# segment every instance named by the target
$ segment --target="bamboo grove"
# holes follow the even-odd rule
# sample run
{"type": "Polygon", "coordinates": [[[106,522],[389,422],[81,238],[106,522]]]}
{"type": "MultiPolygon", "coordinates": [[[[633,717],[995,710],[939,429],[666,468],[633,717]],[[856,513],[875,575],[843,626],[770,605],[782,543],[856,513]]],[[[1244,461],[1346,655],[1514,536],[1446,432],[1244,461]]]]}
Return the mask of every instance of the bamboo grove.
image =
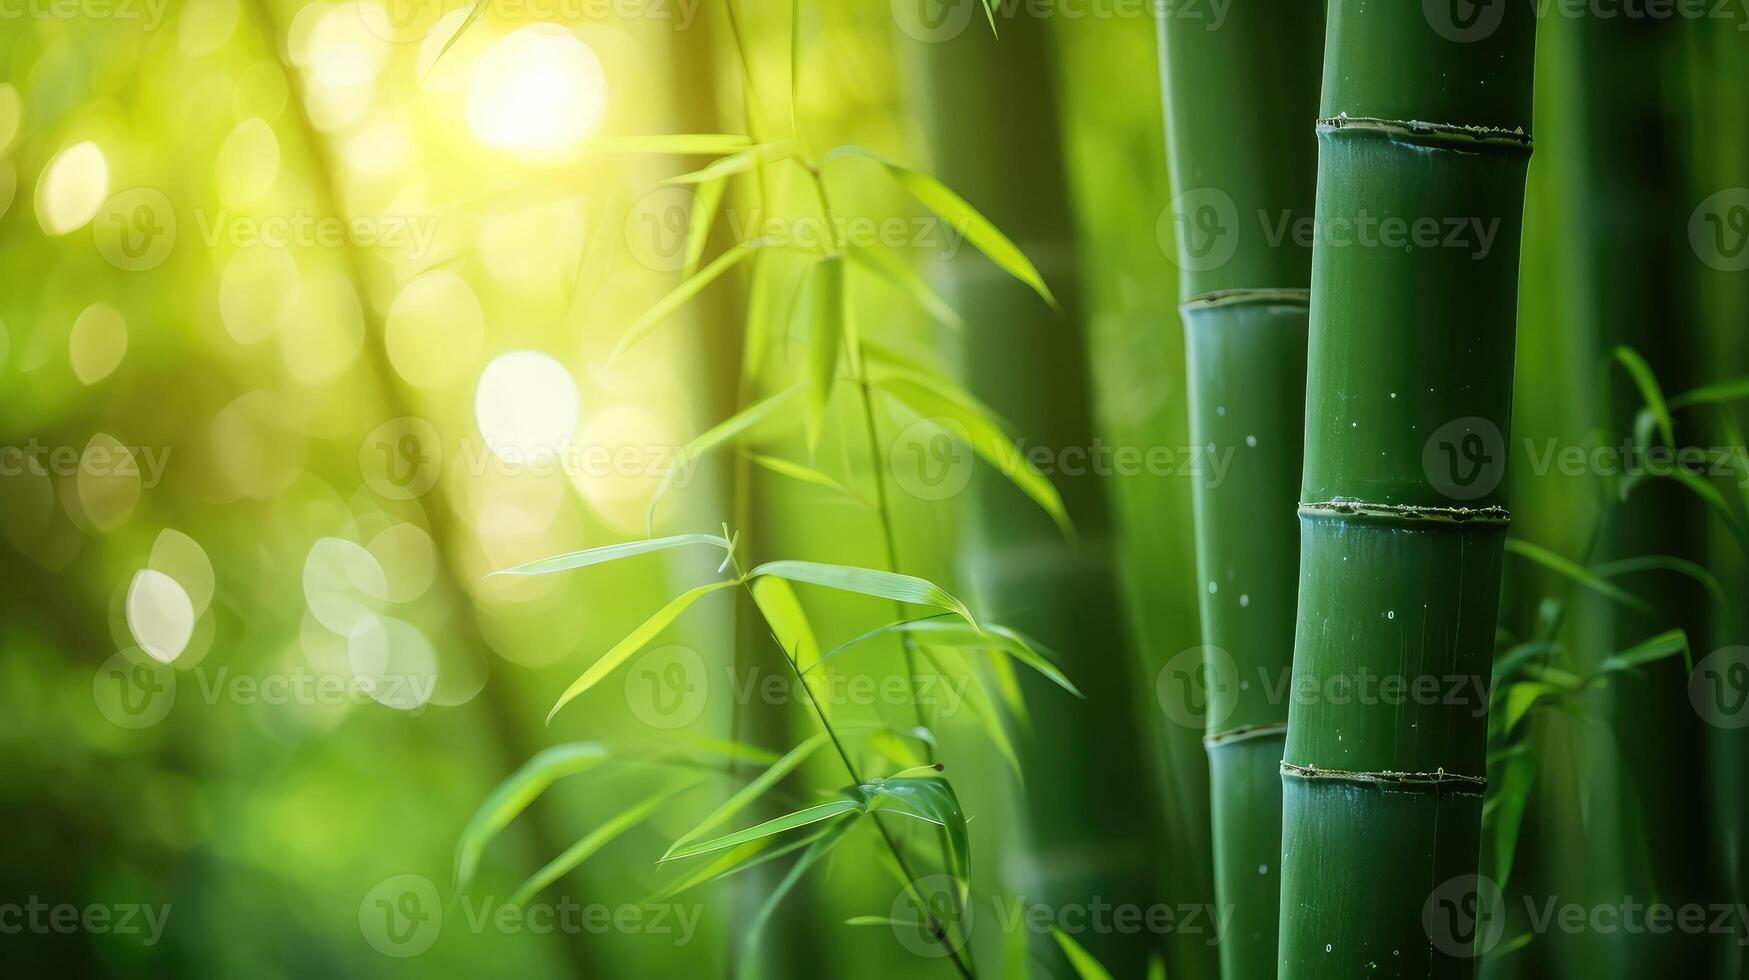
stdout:
{"type": "Polygon", "coordinates": [[[0,9],[0,594],[0,808],[15,839],[0,851],[0,948],[19,975],[961,977],[1199,980],[1749,978],[1749,619],[1749,8],[1674,0],[1277,0],[526,3],[357,0],[73,0],[0,9]]]}

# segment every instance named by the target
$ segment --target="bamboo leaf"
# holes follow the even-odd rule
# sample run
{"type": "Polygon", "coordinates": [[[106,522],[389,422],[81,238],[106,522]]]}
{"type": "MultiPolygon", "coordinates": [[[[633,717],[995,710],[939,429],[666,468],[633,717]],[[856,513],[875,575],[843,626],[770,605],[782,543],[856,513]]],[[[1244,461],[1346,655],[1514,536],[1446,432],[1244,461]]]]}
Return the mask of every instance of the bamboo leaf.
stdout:
{"type": "Polygon", "coordinates": [[[1670,399],[1669,404],[1670,409],[1677,410],[1699,405],[1721,404],[1749,397],[1749,377],[1745,377],[1701,386],[1670,399]]]}
{"type": "Polygon", "coordinates": [[[671,488],[677,476],[707,453],[740,436],[771,416],[789,400],[802,391],[805,385],[797,385],[753,404],[695,437],[678,451],[655,491],[647,508],[647,526],[653,529],[656,508],[671,488]]]}
{"type": "Polygon", "coordinates": [[[818,469],[777,457],[748,452],[743,454],[751,463],[783,476],[829,489],[841,494],[865,508],[874,509],[873,504],[828,474],[818,469]]]}
{"type": "Polygon", "coordinates": [[[1725,525],[1745,548],[1749,551],[1749,535],[1721,492],[1708,480],[1696,475],[1681,467],[1674,467],[1666,475],[1695,494],[1714,511],[1725,525]]]}
{"type": "Polygon", "coordinates": [[[850,812],[863,812],[866,808],[862,800],[838,799],[783,815],[731,834],[695,843],[676,849],[664,857],[664,861],[684,859],[736,846],[751,841],[769,837],[850,812]]]}
{"type": "Polygon", "coordinates": [[[676,850],[691,843],[699,837],[721,825],[757,800],[797,768],[814,752],[828,741],[828,735],[822,733],[811,737],[791,750],[739,790],[673,844],[660,860],[668,860],[676,850]]]}
{"type": "Polygon", "coordinates": [[[1646,602],[1570,560],[1522,539],[1510,538],[1506,541],[1506,551],[1537,563],[1611,600],[1636,609],[1649,612],[1651,608],[1646,602]]]}
{"type": "Polygon", "coordinates": [[[682,272],[683,279],[690,279],[695,273],[702,258],[717,211],[726,190],[726,178],[714,178],[700,183],[694,195],[692,205],[689,211],[686,247],[682,272]]]}
{"type": "Polygon", "coordinates": [[[1080,980],[1113,980],[1112,975],[1084,948],[1059,927],[1052,927],[1052,934],[1080,980]]]}
{"type": "Polygon", "coordinates": [[[807,433],[810,452],[817,446],[819,435],[829,404],[843,342],[847,314],[843,258],[839,254],[819,259],[814,266],[810,308],[809,364],[812,395],[809,405],[807,433]]]}
{"type": "Polygon", "coordinates": [[[907,631],[922,634],[925,642],[940,643],[969,648],[999,652],[1031,668],[1074,696],[1086,698],[1060,669],[1037,650],[1032,642],[1019,632],[998,624],[989,624],[979,629],[955,622],[940,620],[920,620],[913,622],[907,631]]]}
{"type": "Polygon", "coordinates": [[[602,656],[568,687],[548,714],[546,721],[550,724],[554,716],[568,703],[589,689],[640,650],[658,635],[683,612],[704,595],[741,584],[737,580],[726,580],[698,586],[674,598],[602,656]]]}
{"type": "MultiPolygon", "coordinates": [[[[756,605],[783,647],[785,655],[793,661],[796,671],[804,675],[819,661],[818,641],[799,599],[786,581],[780,578],[755,578],[751,586],[756,605]]],[[[823,708],[827,701],[820,700],[823,708]]]]}
{"type": "Polygon", "coordinates": [[[1067,533],[1072,529],[1065,507],[1055,487],[984,413],[944,397],[908,378],[890,377],[880,382],[882,390],[922,417],[951,419],[963,428],[970,442],[970,448],[1040,506],[1067,533]]]}
{"type": "Polygon", "coordinates": [[[706,287],[767,243],[757,240],[750,242],[737,244],[720,255],[702,269],[688,277],[647,311],[625,332],[609,355],[608,364],[612,363],[625,352],[647,337],[658,325],[706,287]]]}
{"type": "Polygon", "coordinates": [[[427,69],[424,77],[428,78],[445,55],[459,40],[464,33],[482,16],[488,5],[487,0],[476,0],[462,22],[443,44],[435,58],[427,69]]]}
{"type": "Polygon", "coordinates": [[[1695,562],[1675,556],[1659,555],[1649,555],[1620,560],[1597,566],[1594,570],[1601,577],[1612,578],[1622,575],[1658,570],[1671,572],[1689,577],[1702,585],[1713,599],[1721,604],[1726,601],[1722,584],[1712,572],[1695,562]]]}
{"type": "Polygon", "coordinates": [[[708,544],[728,551],[730,544],[726,538],[707,534],[691,533],[604,546],[539,559],[489,573],[488,577],[499,575],[537,575],[606,563],[638,555],[702,544],[708,544]]]}
{"type": "Polygon", "coordinates": [[[511,906],[521,907],[545,888],[581,864],[607,844],[644,821],[670,798],[699,784],[697,779],[676,786],[667,788],[637,803],[606,821],[579,840],[559,856],[550,861],[521,885],[508,901],[511,906]]]}
{"type": "Polygon", "coordinates": [[[1632,378],[1645,403],[1645,407],[1651,411],[1666,445],[1673,449],[1677,446],[1670,411],[1655,375],[1643,358],[1629,346],[1617,346],[1612,353],[1614,359],[1622,365],[1632,378]]]}
{"type": "Polygon", "coordinates": [[[1055,298],[1032,263],[1018,247],[969,203],[933,176],[896,164],[860,147],[842,146],[826,153],[821,162],[843,155],[861,156],[879,162],[903,189],[936,216],[962,232],[969,241],[1005,272],[1033,289],[1054,309],[1061,311],[1055,298]]]}
{"type": "Polygon", "coordinates": [[[576,742],[555,746],[541,751],[495,788],[473,815],[459,837],[454,862],[454,891],[459,894],[469,888],[485,847],[493,837],[505,827],[557,779],[585,771],[609,760],[610,754],[606,747],[597,742],[576,742]]]}
{"type": "Polygon", "coordinates": [[[652,896],[651,901],[664,901],[687,890],[725,878],[773,860],[810,844],[824,830],[818,830],[795,838],[774,846],[775,838],[764,838],[748,842],[723,852],[717,857],[693,869],[652,896]]]}
{"type": "Polygon", "coordinates": [[[749,577],[753,579],[769,576],[912,604],[933,606],[956,614],[975,627],[976,623],[969,610],[962,602],[940,587],[924,579],[899,573],[860,567],[791,560],[764,563],[752,570],[749,577]]]}
{"type": "Polygon", "coordinates": [[[1681,629],[1674,629],[1649,638],[1605,659],[1597,671],[1600,676],[1624,671],[1662,660],[1681,653],[1691,673],[1693,668],[1691,649],[1686,632],[1681,629]]]}
{"type": "MultiPolygon", "coordinates": [[[[741,953],[741,963],[746,964],[776,908],[793,889],[797,882],[842,839],[856,821],[852,819],[838,819],[816,837],[764,900],[748,926],[746,944],[741,953]]],[[[744,968],[741,974],[750,975],[744,968]]]]}
{"type": "Polygon", "coordinates": [[[947,863],[957,881],[970,882],[970,844],[965,816],[951,784],[941,776],[919,777],[901,777],[873,780],[858,787],[868,809],[892,812],[916,817],[941,827],[946,831],[947,863]]]}
{"type": "Polygon", "coordinates": [[[853,246],[846,251],[851,260],[895,285],[933,318],[956,330],[964,330],[965,320],[929,286],[926,280],[908,264],[884,249],[853,246]]]}
{"type": "Polygon", "coordinates": [[[949,647],[934,647],[926,645],[918,647],[934,669],[944,677],[969,676],[973,682],[964,688],[965,703],[993,745],[1008,764],[1016,780],[1024,785],[1025,776],[1011,738],[986,689],[982,678],[966,664],[960,651],[949,647]],[[959,670],[957,674],[946,669],[941,662],[945,659],[950,659],[959,670]]]}
{"type": "Polygon", "coordinates": [[[755,167],[780,161],[794,156],[797,150],[792,140],[752,145],[712,162],[704,167],[666,179],[665,184],[695,184],[732,177],[748,171],[755,167]]]}

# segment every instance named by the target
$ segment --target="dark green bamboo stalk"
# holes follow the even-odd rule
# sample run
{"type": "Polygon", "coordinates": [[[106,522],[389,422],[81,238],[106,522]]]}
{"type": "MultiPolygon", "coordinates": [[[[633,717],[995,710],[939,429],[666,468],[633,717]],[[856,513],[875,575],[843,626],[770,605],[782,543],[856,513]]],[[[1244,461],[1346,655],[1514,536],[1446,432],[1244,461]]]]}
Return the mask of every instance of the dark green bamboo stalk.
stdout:
{"type": "Polygon", "coordinates": [[[1217,478],[1212,467],[1195,486],[1195,512],[1204,654],[1202,663],[1217,897],[1228,924],[1221,943],[1222,975],[1231,978],[1267,977],[1274,973],[1280,904],[1281,764],[1288,708],[1280,693],[1292,663],[1299,537],[1291,509],[1302,466],[1310,242],[1269,232],[1312,216],[1316,143],[1307,129],[1314,115],[1323,39],[1322,5],[1294,0],[1250,0],[1232,5],[1220,30],[1167,12],[1160,19],[1160,44],[1175,204],[1193,444],[1231,463],[1217,478]]]}
{"type": "MultiPolygon", "coordinates": [[[[1055,651],[1087,700],[1076,700],[1022,677],[1032,723],[1014,740],[1027,781],[1023,804],[1027,850],[1023,889],[1028,899],[1060,910],[1091,907],[1097,902],[1145,910],[1157,900],[1158,819],[1138,711],[1145,694],[1138,694],[1110,543],[1105,486],[1093,476],[1054,479],[1079,535],[1069,540],[1038,507],[992,470],[980,466],[972,484],[976,502],[968,530],[969,571],[983,605],[1055,651]]],[[[948,292],[967,319],[963,351],[970,391],[1007,419],[1026,446],[1070,449],[1094,445],[1085,339],[1078,313],[1050,48],[1044,23],[1025,15],[1002,20],[1000,40],[974,29],[947,43],[922,45],[924,114],[934,176],[960,191],[1034,260],[1067,314],[1060,315],[980,256],[963,250],[948,274],[948,292]]],[[[1148,960],[1170,937],[1146,930],[1086,932],[1076,938],[1116,976],[1141,976],[1148,960]]],[[[1033,955],[1054,964],[1062,957],[1049,934],[1031,935],[1033,955]]],[[[1201,943],[1209,937],[1185,935],[1183,943],[1201,943]]]]}
{"type": "Polygon", "coordinates": [[[1450,5],[1332,0],[1328,20],[1310,320],[1300,596],[1288,738],[1282,765],[1284,806],[1280,976],[1286,980],[1470,977],[1478,928],[1476,879],[1485,763],[1487,699],[1505,530],[1504,474],[1515,337],[1519,241],[1528,155],[1535,10],[1530,4],[1450,5]],[[1407,236],[1417,223],[1433,222],[1436,234],[1401,240],[1380,223],[1392,217],[1407,236]]]}
{"type": "MultiPolygon", "coordinates": [[[[1588,349],[1576,365],[1592,372],[1621,343],[1643,354],[1667,391],[1682,391],[1711,376],[1701,360],[1694,253],[1688,246],[1688,221],[1695,199],[1686,176],[1684,114],[1673,95],[1683,81],[1683,25],[1668,19],[1586,17],[1575,22],[1580,135],[1575,180],[1580,201],[1575,236],[1577,326],[1588,349]]],[[[1586,902],[1614,902],[1635,895],[1673,904],[1710,901],[1705,836],[1663,833],[1660,828],[1700,826],[1706,821],[1703,724],[1688,703],[1682,662],[1670,660],[1593,695],[1593,709],[1609,723],[1595,726],[1578,776],[1589,789],[1582,814],[1574,801],[1566,839],[1573,839],[1556,892],[1586,902]]],[[[1653,633],[1681,626],[1699,650],[1708,650],[1708,597],[1697,584],[1673,575],[1650,575],[1625,583],[1653,606],[1652,613],[1593,602],[1574,646],[1585,668],[1653,633]]],[[[1705,562],[1706,512],[1698,497],[1671,480],[1644,482],[1610,514],[1597,550],[1600,561],[1659,553],[1705,562]]],[[[1691,977],[1705,974],[1709,937],[1676,931],[1666,934],[1551,935],[1552,950],[1567,970],[1591,977],[1641,977],[1665,968],[1691,977]]],[[[1625,374],[1615,371],[1609,401],[1588,406],[1595,415],[1609,414],[1607,431],[1630,432],[1641,397],[1625,374]]],[[[1678,419],[1679,438],[1698,431],[1699,414],[1678,419]]],[[[1596,392],[1594,372],[1577,391],[1596,392]]]]}

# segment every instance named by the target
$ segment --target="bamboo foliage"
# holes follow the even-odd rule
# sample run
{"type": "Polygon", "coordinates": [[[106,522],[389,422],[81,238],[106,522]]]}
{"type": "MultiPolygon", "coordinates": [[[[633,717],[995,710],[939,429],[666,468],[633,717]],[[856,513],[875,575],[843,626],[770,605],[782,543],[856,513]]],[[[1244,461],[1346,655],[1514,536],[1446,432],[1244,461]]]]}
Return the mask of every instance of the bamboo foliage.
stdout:
{"type": "MultiPolygon", "coordinates": [[[[1209,757],[1217,899],[1230,920],[1220,943],[1223,976],[1265,976],[1273,971],[1280,903],[1281,797],[1280,767],[1288,710],[1271,678],[1285,678],[1291,666],[1299,537],[1290,511],[1301,469],[1310,248],[1291,238],[1269,240],[1269,218],[1310,217],[1316,164],[1308,124],[1316,112],[1313,95],[1321,61],[1323,23],[1320,4],[1253,1],[1235,4],[1218,32],[1166,12],[1160,19],[1160,45],[1176,206],[1174,212],[1186,337],[1192,443],[1233,461],[1219,480],[1209,473],[1195,487],[1197,556],[1204,648],[1199,664],[1177,661],[1184,670],[1199,665],[1206,698],[1205,744],[1209,757]]],[[[1168,677],[1167,698],[1192,679],[1168,677]]]]}
{"type": "Polygon", "coordinates": [[[1503,484],[1516,318],[1518,250],[1527,160],[1535,11],[1525,4],[1472,8],[1479,18],[1442,17],[1442,6],[1336,0],[1330,5],[1319,137],[1318,238],[1314,246],[1295,691],[1285,748],[1280,973],[1284,980],[1331,977],[1467,977],[1473,974],[1487,704],[1473,696],[1383,699],[1322,697],[1341,677],[1455,678],[1485,692],[1493,648],[1507,512],[1503,484]],[[1493,229],[1490,240],[1394,248],[1353,235],[1369,214],[1493,229]]]}
{"type": "MultiPolygon", "coordinates": [[[[968,571],[982,604],[1009,612],[1012,622],[1059,652],[1085,701],[1048,695],[1035,676],[1022,677],[1030,718],[1015,741],[1026,783],[1023,835],[1033,856],[1019,884],[1022,893],[1055,909],[1086,907],[1097,901],[1145,909],[1159,892],[1157,845],[1160,818],[1153,808],[1130,668],[1132,651],[1119,596],[1105,482],[1088,475],[1044,481],[1063,513],[1039,504],[1039,485],[1016,479],[986,453],[992,465],[972,472],[968,571]]],[[[1095,445],[1085,337],[1070,257],[1074,230],[1066,207],[1047,22],[1027,15],[1002,21],[999,39],[973,30],[945,43],[921,45],[922,110],[938,176],[951,187],[978,187],[977,206],[1023,246],[1012,251],[982,249],[1003,277],[981,258],[962,255],[939,276],[968,321],[961,346],[970,391],[1006,419],[1029,446],[1062,450],[1095,445]],[[1023,276],[1014,256],[1040,255],[1046,275],[1023,276]]],[[[1162,936],[1140,931],[1081,936],[1089,954],[1118,975],[1137,976],[1162,949],[1162,936]]],[[[1054,965],[1065,954],[1047,935],[1030,936],[1032,957],[1054,965]]],[[[948,415],[935,400],[928,415],[948,415]]]]}

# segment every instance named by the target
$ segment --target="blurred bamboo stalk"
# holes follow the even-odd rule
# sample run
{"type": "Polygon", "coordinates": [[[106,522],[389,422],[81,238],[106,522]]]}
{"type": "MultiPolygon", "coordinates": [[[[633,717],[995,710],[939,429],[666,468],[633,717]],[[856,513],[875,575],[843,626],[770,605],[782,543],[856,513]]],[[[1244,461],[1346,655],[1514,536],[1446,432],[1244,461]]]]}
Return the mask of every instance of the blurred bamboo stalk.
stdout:
{"type": "MultiPolygon", "coordinates": [[[[975,472],[966,564],[982,605],[1058,652],[1086,700],[1074,701],[1034,677],[1022,677],[1031,723],[1015,741],[1027,785],[1022,801],[1028,850],[1022,886],[1029,898],[1059,910],[1104,903],[1147,910],[1161,893],[1157,858],[1160,827],[1138,708],[1153,699],[1135,689],[1131,651],[1111,547],[1106,484],[1093,476],[1054,479],[1078,534],[1067,538],[1035,504],[990,470],[975,472]]],[[[1009,421],[1023,446],[1067,450],[1092,446],[1094,438],[1085,336],[1074,279],[1072,223],[1067,209],[1050,47],[1044,24],[1028,15],[1003,20],[999,42],[976,24],[951,41],[921,44],[922,86],[915,99],[923,115],[934,175],[959,190],[1033,259],[1063,306],[1063,316],[969,249],[942,271],[947,293],[968,318],[963,351],[969,390],[1009,421]]],[[[1169,938],[1143,929],[1133,934],[1087,932],[1076,938],[1114,975],[1138,976],[1169,938]]],[[[1032,954],[1054,964],[1061,955],[1048,935],[1033,936],[1032,954]]],[[[1204,943],[1204,937],[1183,935],[1184,943],[1204,943]]]]}
{"type": "Polygon", "coordinates": [[[1288,235],[1271,243],[1262,216],[1311,217],[1317,163],[1313,135],[1324,28],[1321,5],[1292,0],[1235,2],[1219,31],[1164,7],[1158,22],[1170,157],[1187,353],[1192,444],[1233,460],[1222,475],[1206,474],[1195,485],[1195,516],[1204,650],[1169,683],[1201,686],[1203,716],[1209,760],[1217,899],[1230,920],[1220,945],[1223,976],[1264,977],[1274,974],[1280,909],[1281,774],[1288,708],[1277,683],[1291,671],[1298,584],[1299,532],[1292,510],[1301,476],[1311,244],[1288,235]]]}

